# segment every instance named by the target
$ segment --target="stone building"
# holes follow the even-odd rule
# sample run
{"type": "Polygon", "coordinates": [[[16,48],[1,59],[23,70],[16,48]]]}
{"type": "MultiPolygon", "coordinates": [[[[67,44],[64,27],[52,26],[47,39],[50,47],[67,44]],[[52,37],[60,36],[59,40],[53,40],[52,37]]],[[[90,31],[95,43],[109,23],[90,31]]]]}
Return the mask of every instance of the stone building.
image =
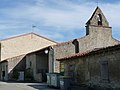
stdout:
{"type": "Polygon", "coordinates": [[[66,57],[59,59],[58,59],[61,63],[61,72],[65,73],[63,74],[72,77],[72,84],[82,85],[86,85],[95,89],[96,90],[102,90],[106,88],[109,90],[119,90],[120,88],[120,55],[120,44],[118,44],[118,45],[106,47],[106,48],[95,49],[91,51],[87,51],[83,53],[80,53],[76,54],[66,57]]]}
{"type": "Polygon", "coordinates": [[[26,64],[25,66],[26,62],[25,64],[26,60],[26,55],[21,55],[19,56],[14,57],[10,58],[9,58],[0,62],[0,80],[6,80],[4,81],[11,80],[24,80],[24,76],[25,68],[26,64]]]}
{"type": "Polygon", "coordinates": [[[120,41],[117,40],[112,37],[112,31],[110,26],[109,28],[109,24],[99,7],[97,7],[92,16],[88,21],[86,24],[86,36],[76,39],[60,44],[55,45],[56,49],[55,47],[57,57],[57,61],[56,61],[60,66],[60,72],[65,75],[67,76],[71,76],[71,84],[80,85],[85,85],[93,88],[96,90],[102,90],[106,88],[109,90],[113,89],[118,90],[120,89],[120,77],[119,73],[120,65],[120,41]],[[64,48],[62,50],[62,44],[64,48]],[[59,56],[58,52],[59,53],[62,52],[59,56]],[[69,46],[70,44],[70,48],[69,46]]]}
{"type": "MultiPolygon", "coordinates": [[[[22,79],[26,77],[24,75],[28,66],[28,63],[27,65],[26,60],[30,59],[29,61],[32,59],[28,58],[28,57],[31,52],[34,52],[42,49],[51,45],[55,45],[56,43],[56,42],[39,35],[38,35],[34,33],[29,33],[27,34],[26,34],[10,38],[3,40],[0,41],[1,43],[1,54],[0,52],[1,57],[0,68],[1,68],[0,71],[0,80],[12,80],[10,79],[15,80],[13,79],[20,80],[24,80],[22,79]]],[[[43,64],[46,65],[47,65],[47,63],[43,64]]],[[[32,63],[34,60],[33,58],[32,63]]],[[[35,55],[31,56],[34,57],[34,56],[35,55]]],[[[34,68],[36,68],[35,66],[34,68]]]]}
{"type": "Polygon", "coordinates": [[[49,59],[49,52],[48,52],[50,48],[50,46],[45,48],[44,48],[40,50],[33,52],[30,53],[26,55],[26,75],[27,73],[29,77],[29,74],[35,81],[42,82],[46,82],[47,81],[47,77],[46,73],[48,73],[50,68],[49,69],[49,65],[50,63],[48,57],[49,59]]]}
{"type": "Polygon", "coordinates": [[[1,47],[0,45],[1,51],[0,53],[1,57],[1,61],[7,59],[7,58],[11,58],[17,56],[29,53],[34,51],[39,50],[46,47],[51,45],[55,45],[57,43],[54,41],[49,39],[34,33],[28,33],[26,34],[21,35],[14,37],[8,38],[0,41],[1,47]]]}
{"type": "Polygon", "coordinates": [[[53,46],[54,54],[54,70],[52,71],[57,72],[59,72],[60,63],[57,61],[55,60],[61,58],[62,58],[66,56],[70,56],[77,53],[81,53],[87,51],[92,50],[96,48],[100,48],[105,47],[112,46],[116,45],[120,43],[120,41],[117,40],[112,37],[112,27],[110,27],[108,22],[104,15],[99,7],[97,7],[94,12],[93,14],[86,24],[86,35],[80,38],[74,39],[67,42],[60,43],[56,45],[53,46]]]}
{"type": "Polygon", "coordinates": [[[23,72],[25,72],[29,73],[27,77],[29,77],[28,79],[32,78],[37,81],[46,81],[46,77],[45,73],[48,72],[60,72],[60,62],[56,60],[67,56],[68,57],[75,54],[87,52],[85,51],[91,51],[95,49],[102,48],[103,48],[120,44],[120,41],[117,40],[112,37],[112,28],[110,27],[108,22],[99,7],[97,7],[93,14],[86,24],[86,35],[83,37],[71,40],[66,42],[58,43],[55,42],[33,33],[31,33],[16,37],[17,38],[12,38],[4,40],[1,40],[1,80],[4,76],[5,79],[5,76],[9,78],[10,75],[11,76],[15,76],[11,74],[8,76],[6,75],[4,75],[4,73],[6,74],[7,71],[16,71],[16,69],[12,69],[14,68],[14,65],[10,65],[9,62],[14,63],[15,60],[15,65],[18,65],[19,67],[18,63],[23,60],[21,59],[19,59],[23,55],[25,55],[23,59],[25,58],[25,62],[23,62],[27,64],[22,64],[23,66],[21,67],[25,67],[23,71],[21,68],[19,69],[17,67],[17,72],[18,70],[20,74],[19,79],[21,79],[21,77],[23,74],[23,72]],[[19,57],[18,60],[16,60],[16,57],[19,57]],[[7,67],[9,68],[7,69],[5,68],[7,67]],[[10,68],[8,67],[12,67],[13,68],[10,68]],[[46,55],[45,53],[46,50],[46,55]],[[11,59],[13,60],[8,60],[11,59]],[[6,60],[5,62],[3,61],[6,60]]]}

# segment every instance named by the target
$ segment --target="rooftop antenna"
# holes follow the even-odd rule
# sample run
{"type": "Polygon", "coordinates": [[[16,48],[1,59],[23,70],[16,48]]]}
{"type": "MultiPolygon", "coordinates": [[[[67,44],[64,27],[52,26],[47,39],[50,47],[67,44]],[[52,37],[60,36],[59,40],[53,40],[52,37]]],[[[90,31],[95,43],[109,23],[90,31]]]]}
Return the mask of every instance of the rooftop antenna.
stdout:
{"type": "Polygon", "coordinates": [[[36,31],[35,30],[35,27],[37,26],[33,25],[32,28],[32,32],[36,31]]]}
{"type": "Polygon", "coordinates": [[[37,26],[33,25],[32,24],[32,29],[31,38],[32,40],[33,36],[32,33],[36,32],[35,31],[35,27],[37,26]]]}

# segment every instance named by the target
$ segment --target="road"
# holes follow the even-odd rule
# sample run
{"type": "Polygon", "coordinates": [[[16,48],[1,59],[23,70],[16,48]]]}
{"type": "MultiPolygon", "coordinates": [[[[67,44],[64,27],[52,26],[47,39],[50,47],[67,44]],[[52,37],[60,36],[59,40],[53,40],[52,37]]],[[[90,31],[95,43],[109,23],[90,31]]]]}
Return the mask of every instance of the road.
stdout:
{"type": "Polygon", "coordinates": [[[58,90],[60,89],[56,89],[48,87],[47,86],[45,83],[19,83],[5,82],[0,82],[0,90],[58,90]]]}

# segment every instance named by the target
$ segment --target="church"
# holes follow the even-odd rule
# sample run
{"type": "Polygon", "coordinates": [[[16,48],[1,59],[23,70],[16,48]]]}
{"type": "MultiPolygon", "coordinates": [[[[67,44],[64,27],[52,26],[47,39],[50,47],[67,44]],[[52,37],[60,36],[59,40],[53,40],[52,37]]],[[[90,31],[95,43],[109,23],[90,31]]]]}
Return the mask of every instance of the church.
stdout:
{"type": "MultiPolygon", "coordinates": [[[[120,72],[119,74],[120,68],[120,41],[117,40],[112,37],[112,28],[110,27],[108,22],[104,15],[99,7],[97,7],[93,14],[86,24],[86,36],[74,40],[66,43],[68,44],[65,45],[72,44],[74,45],[74,52],[68,55],[61,57],[58,58],[57,61],[60,61],[60,72],[64,74],[63,75],[67,76],[71,76],[72,81],[70,82],[74,85],[84,85],[88,87],[94,88],[96,90],[101,90],[106,89],[111,90],[115,89],[119,90],[120,88],[120,72]]],[[[68,46],[68,50],[70,49],[68,46]]]]}
{"type": "MultiPolygon", "coordinates": [[[[119,60],[120,56],[120,41],[112,37],[112,27],[109,26],[109,23],[104,15],[102,11],[98,6],[93,13],[91,17],[86,24],[86,35],[82,37],[67,41],[67,42],[58,43],[54,41],[38,35],[33,33],[28,34],[4,40],[1,41],[1,50],[0,75],[0,79],[3,80],[8,80],[10,79],[13,72],[14,71],[19,71],[20,74],[24,73],[23,77],[30,75],[29,78],[30,79],[41,82],[46,81],[47,75],[46,77],[45,73],[61,73],[66,76],[71,76],[72,78],[72,84],[83,84],[89,86],[98,86],[104,87],[104,84],[105,86],[118,87],[119,85],[119,74],[120,64],[119,60]],[[13,51],[17,53],[9,53],[13,51]],[[5,50],[6,52],[7,50],[7,56],[6,54],[5,50]],[[105,85],[106,82],[107,85],[105,85]]],[[[20,78],[20,75],[18,75],[17,80],[19,76],[20,78]]]]}

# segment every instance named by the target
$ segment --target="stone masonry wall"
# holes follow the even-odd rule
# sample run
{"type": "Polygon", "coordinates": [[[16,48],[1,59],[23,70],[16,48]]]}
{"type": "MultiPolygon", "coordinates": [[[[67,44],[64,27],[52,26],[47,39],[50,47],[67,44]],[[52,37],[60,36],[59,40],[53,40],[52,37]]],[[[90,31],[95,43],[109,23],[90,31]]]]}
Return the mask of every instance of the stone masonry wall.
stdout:
{"type": "MultiPolygon", "coordinates": [[[[82,52],[90,51],[96,48],[100,48],[105,47],[112,46],[116,45],[120,43],[120,41],[117,40],[112,37],[112,35],[111,28],[100,27],[96,27],[90,26],[89,28],[91,31],[92,32],[88,35],[81,38],[77,39],[79,43],[79,53],[84,53],[82,52]]],[[[69,42],[59,45],[55,45],[57,46],[53,47],[54,49],[55,62],[54,63],[55,67],[54,68],[55,72],[59,72],[59,62],[55,60],[57,59],[68,56],[75,54],[75,47],[72,43],[72,42],[73,41],[69,42]]]]}
{"type": "Polygon", "coordinates": [[[75,54],[75,48],[73,44],[71,43],[73,42],[69,42],[64,44],[59,44],[53,47],[54,51],[54,72],[59,72],[60,68],[59,69],[60,65],[59,61],[56,61],[56,59],[60,58],[71,55],[75,54]]]}
{"type": "Polygon", "coordinates": [[[89,26],[89,30],[92,32],[90,34],[86,36],[81,39],[78,39],[79,43],[79,51],[81,52],[85,52],[89,50],[92,50],[96,48],[100,48],[105,47],[112,46],[116,45],[120,43],[120,41],[117,40],[112,37],[112,32],[111,28],[99,27],[89,26]]]}
{"type": "MultiPolygon", "coordinates": [[[[107,88],[119,88],[120,90],[120,71],[119,73],[120,69],[120,48],[119,50],[115,50],[107,52],[104,52],[104,51],[100,53],[89,55],[91,56],[80,57],[76,58],[63,61],[60,62],[63,63],[64,63],[65,67],[65,75],[68,75],[68,71],[69,72],[72,70],[73,74],[72,73],[74,80],[72,80],[72,83],[80,84],[84,84],[89,86],[91,87],[98,86],[96,87],[107,88]],[[104,61],[108,61],[108,67],[109,73],[108,71],[109,81],[107,82],[102,81],[101,72],[101,62],[104,61]],[[70,68],[72,67],[72,69],[70,68]]],[[[69,74],[70,76],[70,73],[69,73],[69,74]]]]}
{"type": "Polygon", "coordinates": [[[1,61],[6,59],[9,58],[15,57],[21,55],[25,54],[41,49],[51,45],[55,45],[56,43],[47,39],[44,38],[32,33],[28,34],[22,36],[19,36],[14,38],[3,40],[1,42],[1,61]]]}
{"type": "Polygon", "coordinates": [[[101,71],[100,66],[100,62],[103,61],[107,60],[108,62],[108,67],[109,73],[108,71],[109,79],[109,83],[108,83],[111,87],[116,88],[120,88],[119,84],[120,85],[119,79],[120,81],[120,71],[119,73],[120,69],[120,49],[118,50],[108,52],[104,52],[99,54],[97,54],[93,56],[88,57],[89,68],[90,78],[90,83],[94,84],[94,85],[98,84],[96,85],[104,86],[104,82],[103,84],[99,82],[101,82],[101,73],[100,73],[101,71]]]}

